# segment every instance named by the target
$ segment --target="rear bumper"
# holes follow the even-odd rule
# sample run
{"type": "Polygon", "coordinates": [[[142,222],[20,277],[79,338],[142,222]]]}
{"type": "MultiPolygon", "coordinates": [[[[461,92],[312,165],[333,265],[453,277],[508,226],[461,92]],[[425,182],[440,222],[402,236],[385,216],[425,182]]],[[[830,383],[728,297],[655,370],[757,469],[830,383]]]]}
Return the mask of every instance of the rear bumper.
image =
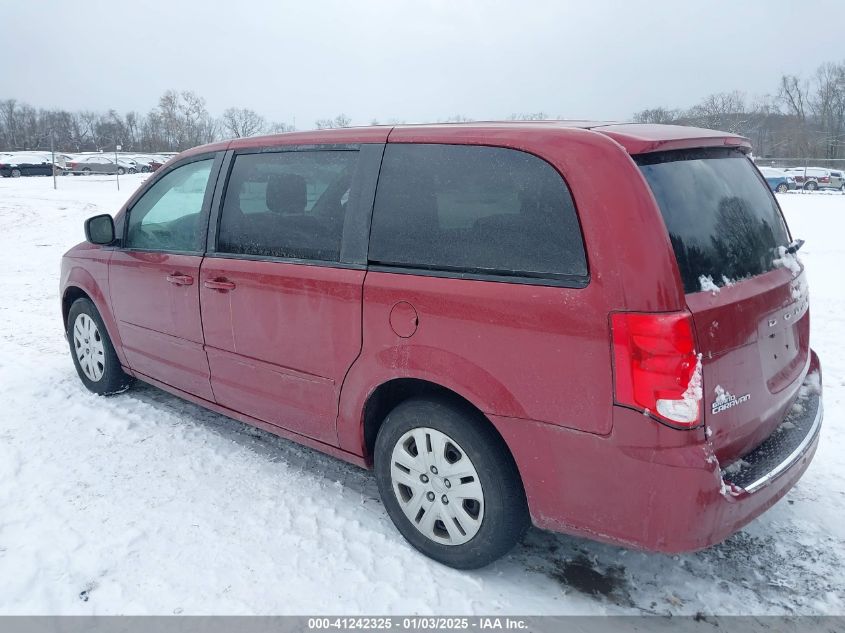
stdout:
{"type": "Polygon", "coordinates": [[[538,527],[645,550],[673,553],[698,550],[722,541],[771,507],[796,484],[808,467],[817,448],[822,416],[821,380],[818,357],[813,353],[808,379],[802,389],[803,396],[774,433],[742,461],[722,469],[702,432],[679,432],[660,425],[631,410],[615,407],[613,433],[606,438],[543,424],[505,418],[492,418],[511,448],[523,479],[533,520],[538,527]]]}

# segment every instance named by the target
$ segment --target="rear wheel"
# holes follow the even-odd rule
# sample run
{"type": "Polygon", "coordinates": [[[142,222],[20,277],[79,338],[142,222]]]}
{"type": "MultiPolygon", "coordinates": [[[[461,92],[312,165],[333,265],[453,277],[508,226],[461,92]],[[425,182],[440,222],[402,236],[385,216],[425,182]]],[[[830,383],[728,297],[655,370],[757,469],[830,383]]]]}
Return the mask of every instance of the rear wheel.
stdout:
{"type": "Polygon", "coordinates": [[[788,192],[788,185],[785,183],[781,183],[776,187],[776,191],[779,193],[784,193],[788,192]]]}
{"type": "Polygon", "coordinates": [[[806,191],[807,190],[810,191],[814,191],[818,189],[818,185],[817,182],[811,180],[806,183],[804,187],[806,191]]]}
{"type": "Polygon", "coordinates": [[[132,378],[123,371],[102,319],[92,301],[86,298],[80,298],[73,303],[68,314],[67,335],[75,367],[80,378],[88,390],[99,395],[111,395],[125,391],[132,384],[132,378]]]}
{"type": "Polygon", "coordinates": [[[90,168],[83,168],[82,173],[85,176],[90,176],[91,174],[92,173],[90,168]]]}
{"type": "Polygon", "coordinates": [[[14,168],[11,171],[11,177],[13,178],[17,178],[21,177],[22,173],[20,169],[14,168]]]}
{"type": "Polygon", "coordinates": [[[506,445],[480,414],[466,406],[443,398],[428,397],[408,399],[390,412],[379,431],[375,447],[375,473],[381,496],[389,515],[398,529],[411,545],[427,556],[453,568],[470,569],[486,566],[507,553],[521,538],[529,524],[527,504],[519,474],[506,445]]]}

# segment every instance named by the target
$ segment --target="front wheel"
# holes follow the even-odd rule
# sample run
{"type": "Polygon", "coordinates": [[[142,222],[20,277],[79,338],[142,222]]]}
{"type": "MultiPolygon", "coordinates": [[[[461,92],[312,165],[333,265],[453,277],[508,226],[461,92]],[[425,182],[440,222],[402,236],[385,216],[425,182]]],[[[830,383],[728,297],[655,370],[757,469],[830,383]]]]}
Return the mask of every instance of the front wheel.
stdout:
{"type": "Polygon", "coordinates": [[[117,174],[120,175],[124,175],[125,173],[125,171],[122,167],[117,169],[117,174]]]}
{"type": "Polygon", "coordinates": [[[779,193],[787,193],[788,191],[788,185],[785,183],[781,183],[776,187],[776,191],[779,193]]]}
{"type": "Polygon", "coordinates": [[[397,528],[411,545],[430,558],[454,568],[471,569],[482,567],[505,555],[522,537],[530,522],[524,490],[514,461],[505,443],[479,413],[460,403],[437,397],[420,397],[404,401],[389,413],[378,433],[375,448],[375,473],[380,493],[388,513],[397,528]]]}
{"type": "Polygon", "coordinates": [[[11,177],[14,178],[18,178],[22,176],[22,171],[21,173],[20,169],[15,168],[11,170],[11,177]]]}
{"type": "Polygon", "coordinates": [[[88,390],[99,395],[110,395],[123,392],[131,385],[133,379],[123,371],[102,319],[92,301],[86,298],[80,298],[73,303],[68,314],[67,335],[75,367],[80,378],[88,390]]]}

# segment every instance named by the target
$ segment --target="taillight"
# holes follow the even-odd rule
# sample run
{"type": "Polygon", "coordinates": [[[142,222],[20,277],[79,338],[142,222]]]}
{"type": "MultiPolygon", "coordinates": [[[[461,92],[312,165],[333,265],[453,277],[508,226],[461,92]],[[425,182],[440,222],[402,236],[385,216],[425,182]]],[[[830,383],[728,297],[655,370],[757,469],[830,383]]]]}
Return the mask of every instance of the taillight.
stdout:
{"type": "Polygon", "coordinates": [[[688,312],[670,313],[613,313],[611,319],[614,361],[615,395],[616,403],[637,409],[664,423],[677,428],[688,429],[698,427],[701,421],[700,403],[702,396],[700,355],[696,354],[692,317],[688,312]]]}
{"type": "Polygon", "coordinates": [[[74,162],[71,162],[67,164],[70,169],[76,169],[78,165],[78,163],[74,162]]]}
{"type": "Polygon", "coordinates": [[[819,182],[825,183],[829,183],[830,179],[828,176],[823,176],[819,178],[819,182]]]}

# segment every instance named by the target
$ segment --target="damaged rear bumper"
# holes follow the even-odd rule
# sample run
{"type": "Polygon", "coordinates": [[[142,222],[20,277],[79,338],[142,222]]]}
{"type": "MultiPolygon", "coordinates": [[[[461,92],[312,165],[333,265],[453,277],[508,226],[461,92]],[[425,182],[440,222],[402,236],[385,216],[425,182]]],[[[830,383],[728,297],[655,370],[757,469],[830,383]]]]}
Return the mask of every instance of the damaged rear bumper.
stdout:
{"type": "Polygon", "coordinates": [[[793,487],[808,468],[818,444],[822,419],[821,375],[818,357],[813,352],[807,378],[782,424],[762,444],[735,463],[723,468],[718,462],[707,439],[691,432],[680,432],[646,420],[642,414],[616,406],[612,434],[602,437],[537,422],[492,416],[493,421],[511,449],[521,474],[535,526],[644,550],[672,553],[701,550],[724,540],[771,507],[793,487]]]}
{"type": "Polygon", "coordinates": [[[811,374],[811,382],[805,381],[798,399],[792,406],[783,421],[769,437],[754,450],[732,464],[721,470],[722,479],[733,490],[749,493],[754,493],[773,482],[800,461],[810,447],[816,440],[820,431],[823,414],[823,407],[820,389],[814,382],[811,374]]]}

